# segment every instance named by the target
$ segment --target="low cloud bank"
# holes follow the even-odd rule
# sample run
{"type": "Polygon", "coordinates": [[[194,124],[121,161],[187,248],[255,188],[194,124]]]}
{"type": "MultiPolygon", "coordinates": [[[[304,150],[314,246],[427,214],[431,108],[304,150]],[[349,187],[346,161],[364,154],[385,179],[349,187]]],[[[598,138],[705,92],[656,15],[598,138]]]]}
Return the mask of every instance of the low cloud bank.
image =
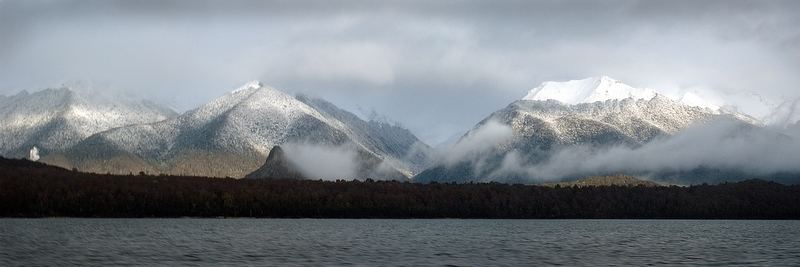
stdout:
{"type": "MultiPolygon", "coordinates": [[[[524,177],[538,181],[550,181],[579,176],[623,173],[648,176],[657,173],[676,173],[689,172],[700,169],[709,169],[741,173],[756,178],[783,173],[800,173],[800,136],[797,131],[782,129],[753,127],[730,121],[718,121],[708,124],[691,127],[673,136],[660,138],[637,148],[621,146],[600,149],[587,146],[573,146],[556,151],[546,162],[526,165],[518,152],[506,153],[500,168],[491,173],[494,178],[513,176],[524,177]]],[[[687,182],[706,182],[692,177],[680,178],[687,182]]],[[[794,182],[800,179],[799,175],[794,182]]]]}
{"type": "Polygon", "coordinates": [[[404,173],[399,170],[403,164],[400,160],[388,157],[383,159],[359,149],[358,145],[351,143],[346,143],[338,145],[303,143],[289,143],[281,145],[286,159],[296,167],[303,176],[310,179],[335,180],[371,179],[378,180],[406,180],[409,174],[404,173]]]}
{"type": "Polygon", "coordinates": [[[353,179],[357,176],[358,165],[357,152],[351,146],[345,145],[335,146],[301,143],[290,143],[281,146],[285,152],[287,159],[300,169],[299,171],[305,176],[312,179],[334,180],[339,179],[353,179]]]}
{"type": "Polygon", "coordinates": [[[504,144],[513,139],[513,132],[510,126],[491,121],[465,136],[447,152],[440,155],[441,163],[449,167],[468,161],[478,178],[497,181],[514,181],[525,180],[534,183],[556,181],[572,178],[596,175],[625,174],[658,180],[662,179],[680,183],[690,183],[715,182],[751,178],[778,179],[782,182],[800,183],[800,126],[796,125],[788,128],[758,127],[731,120],[719,120],[692,126],[672,136],[665,136],[638,147],[620,145],[601,147],[586,145],[573,145],[550,151],[518,151],[514,147],[504,148],[504,144]],[[550,153],[541,161],[530,161],[533,157],[524,153],[543,153],[550,153]]]}
{"type": "Polygon", "coordinates": [[[488,151],[496,146],[512,139],[513,137],[513,131],[511,127],[496,121],[490,120],[478,128],[468,133],[464,136],[445,153],[440,156],[446,164],[451,165],[465,160],[469,160],[473,161],[478,160],[488,151]]]}

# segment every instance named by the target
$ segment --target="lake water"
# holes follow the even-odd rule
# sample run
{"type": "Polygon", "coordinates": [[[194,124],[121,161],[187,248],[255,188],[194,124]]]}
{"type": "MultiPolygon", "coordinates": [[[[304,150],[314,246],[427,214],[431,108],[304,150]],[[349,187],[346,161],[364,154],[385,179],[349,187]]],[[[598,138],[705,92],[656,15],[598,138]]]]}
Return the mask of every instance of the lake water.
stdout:
{"type": "Polygon", "coordinates": [[[670,264],[799,266],[800,262],[800,221],[706,221],[684,220],[397,220],[279,219],[68,219],[0,219],[0,266],[31,265],[116,265],[125,264],[148,265],[276,265],[280,266],[295,265],[464,265],[475,266],[498,265],[629,265],[670,264]]]}

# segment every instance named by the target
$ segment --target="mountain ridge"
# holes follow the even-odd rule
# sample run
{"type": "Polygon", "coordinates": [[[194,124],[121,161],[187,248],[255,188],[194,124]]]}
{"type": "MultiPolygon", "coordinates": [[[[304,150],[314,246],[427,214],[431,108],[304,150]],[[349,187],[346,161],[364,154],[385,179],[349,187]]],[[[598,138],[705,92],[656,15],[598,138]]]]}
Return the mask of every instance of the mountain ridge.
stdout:
{"type": "MultiPolygon", "coordinates": [[[[349,145],[353,150],[388,163],[407,177],[415,172],[399,158],[369,141],[381,139],[381,131],[368,131],[373,125],[367,123],[359,129],[355,123],[361,119],[350,119],[347,124],[331,114],[335,111],[344,114],[351,114],[321,100],[313,100],[307,97],[295,97],[271,87],[262,85],[259,81],[252,81],[197,108],[188,111],[172,119],[148,124],[133,125],[102,132],[88,138],[64,156],[81,170],[100,172],[129,172],[140,168],[152,173],[200,175],[222,177],[244,177],[261,167],[273,146],[291,143],[333,146],[349,145]],[[331,106],[324,110],[306,103],[327,103],[331,106]],[[106,163],[97,165],[98,159],[106,163]],[[114,166],[113,170],[102,166],[114,166]]],[[[400,132],[406,141],[393,146],[400,147],[421,142],[404,128],[390,129],[389,133],[400,132]]],[[[389,144],[388,140],[378,143],[389,144]]]]}
{"type": "MultiPolygon", "coordinates": [[[[635,149],[679,133],[690,127],[724,119],[750,127],[763,127],[762,121],[725,107],[711,108],[701,103],[687,104],[685,99],[673,99],[652,89],[637,89],[606,76],[563,82],[547,82],[529,91],[528,95],[490,114],[459,138],[449,151],[435,161],[431,161],[432,149],[402,126],[378,120],[365,120],[322,99],[301,95],[291,95],[257,81],[251,81],[196,108],[177,114],[149,102],[105,98],[65,87],[0,97],[0,138],[3,142],[0,155],[16,157],[40,155],[43,162],[90,172],[123,174],[140,172],[221,177],[247,177],[270,166],[272,149],[283,146],[280,156],[289,159],[305,158],[294,171],[307,174],[309,165],[318,165],[309,160],[308,146],[347,153],[346,163],[355,169],[351,172],[337,172],[335,176],[315,178],[382,178],[402,180],[412,177],[417,181],[489,181],[540,182],[530,166],[545,162],[561,151],[577,147],[589,152],[613,148],[635,149]]],[[[797,104],[787,102],[781,110],[791,122],[797,104]]],[[[696,172],[692,169],[659,173],[667,177],[696,172]]],[[[733,173],[728,170],[709,168],[714,173],[733,173]]]]}
{"type": "MultiPolygon", "coordinates": [[[[633,96],[627,96],[621,99],[592,99],[571,104],[554,99],[532,100],[528,97],[513,102],[504,108],[492,113],[467,132],[438,163],[414,177],[418,182],[484,181],[534,182],[538,179],[556,179],[556,177],[537,177],[529,167],[546,161],[564,149],[579,146],[587,146],[592,149],[600,149],[618,146],[630,148],[638,147],[658,138],[673,135],[695,124],[703,124],[720,119],[730,119],[748,125],[760,125],[757,119],[742,114],[687,105],[655,92],[649,99],[633,96]],[[460,147],[471,146],[472,140],[489,131],[485,129],[501,129],[511,133],[501,138],[483,138],[495,141],[480,152],[461,156],[460,147]]],[[[574,87],[575,80],[559,85],[553,82],[545,83],[544,87],[561,88],[574,87]]],[[[629,91],[629,86],[618,84],[615,79],[599,79],[601,83],[614,82],[614,86],[629,91]]],[[[579,84],[591,83],[595,87],[597,79],[577,80],[579,84]]],[[[589,86],[583,91],[594,92],[596,88],[589,86]]]]}
{"type": "Polygon", "coordinates": [[[44,154],[63,151],[95,133],[123,126],[163,120],[175,116],[174,112],[167,108],[161,107],[148,101],[109,97],[83,90],[76,90],[66,87],[50,88],[32,93],[24,91],[12,96],[0,98],[0,138],[3,142],[0,146],[0,154],[10,156],[24,156],[34,145],[44,154]]]}

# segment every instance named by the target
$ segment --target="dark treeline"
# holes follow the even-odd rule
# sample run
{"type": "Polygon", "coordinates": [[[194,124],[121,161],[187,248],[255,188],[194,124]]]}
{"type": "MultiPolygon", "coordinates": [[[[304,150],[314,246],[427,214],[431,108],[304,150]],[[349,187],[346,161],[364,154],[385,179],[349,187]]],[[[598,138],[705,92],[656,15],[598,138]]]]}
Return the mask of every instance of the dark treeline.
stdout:
{"type": "Polygon", "coordinates": [[[686,187],[623,187],[615,186],[593,187],[551,187],[494,183],[484,184],[424,184],[393,182],[360,181],[245,180],[193,177],[131,175],[123,176],[81,173],[21,160],[0,159],[0,217],[38,217],[59,216],[82,217],[300,217],[323,218],[680,218],[737,219],[800,219],[800,186],[790,186],[757,180],[715,185],[701,185],[686,187]]]}

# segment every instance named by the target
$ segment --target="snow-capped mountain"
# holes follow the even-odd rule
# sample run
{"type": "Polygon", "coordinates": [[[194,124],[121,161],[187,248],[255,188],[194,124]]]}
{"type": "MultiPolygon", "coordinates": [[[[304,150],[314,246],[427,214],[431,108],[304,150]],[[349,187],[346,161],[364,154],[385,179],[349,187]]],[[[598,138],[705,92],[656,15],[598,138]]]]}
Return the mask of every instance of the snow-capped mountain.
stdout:
{"type": "Polygon", "coordinates": [[[651,89],[637,89],[606,76],[563,82],[546,82],[530,91],[525,97],[490,115],[465,134],[435,166],[420,173],[414,179],[421,182],[433,181],[518,180],[530,178],[516,176],[502,171],[508,155],[512,153],[519,164],[535,164],[546,160],[559,150],[573,146],[607,147],[616,146],[636,147],[662,136],[672,135],[694,124],[706,122],[720,118],[729,118],[746,124],[759,125],[758,121],[746,115],[700,105],[689,105],[662,95],[651,89]]]}
{"type": "Polygon", "coordinates": [[[172,111],[149,102],[118,96],[111,96],[85,88],[62,87],[55,89],[47,89],[32,93],[24,91],[12,96],[0,98],[0,154],[5,157],[19,158],[28,157],[31,150],[35,147],[42,160],[57,160],[48,156],[66,150],[93,134],[113,128],[134,124],[147,123],[168,119],[177,115],[172,111]]]}
{"type": "Polygon", "coordinates": [[[405,160],[403,154],[414,144],[426,147],[405,129],[366,122],[326,102],[305,97],[297,98],[255,81],[243,86],[198,108],[189,111],[173,119],[155,123],[134,125],[114,129],[93,135],[77,145],[65,155],[74,167],[87,171],[121,173],[138,172],[180,174],[223,177],[243,177],[262,166],[271,149],[277,145],[294,144],[336,146],[344,146],[379,159],[392,169],[401,172],[407,177],[414,174],[414,164],[405,160]]]}
{"type": "Polygon", "coordinates": [[[552,100],[556,100],[565,104],[574,105],[584,103],[590,103],[609,100],[620,100],[630,98],[636,100],[649,100],[656,96],[656,92],[652,89],[646,89],[634,88],[623,83],[606,76],[601,76],[578,80],[572,80],[564,82],[545,82],[538,87],[531,90],[522,100],[540,101],[552,100]]]}

